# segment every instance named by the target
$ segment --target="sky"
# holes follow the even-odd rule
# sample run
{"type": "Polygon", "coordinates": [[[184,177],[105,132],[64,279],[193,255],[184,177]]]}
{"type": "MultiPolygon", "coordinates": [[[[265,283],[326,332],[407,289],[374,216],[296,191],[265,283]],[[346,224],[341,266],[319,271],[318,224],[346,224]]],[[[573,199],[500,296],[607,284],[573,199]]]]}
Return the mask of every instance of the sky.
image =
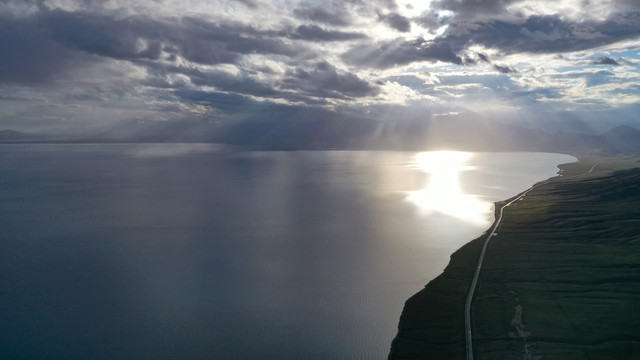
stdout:
{"type": "Polygon", "coordinates": [[[640,127],[640,2],[636,0],[558,0],[554,1],[504,0],[216,0],[4,0],[0,2],[0,129],[45,132],[83,129],[88,131],[141,122],[185,122],[223,124],[258,119],[298,122],[306,118],[396,120],[428,121],[459,116],[484,118],[553,131],[572,129],[597,132],[622,123],[640,127]]]}

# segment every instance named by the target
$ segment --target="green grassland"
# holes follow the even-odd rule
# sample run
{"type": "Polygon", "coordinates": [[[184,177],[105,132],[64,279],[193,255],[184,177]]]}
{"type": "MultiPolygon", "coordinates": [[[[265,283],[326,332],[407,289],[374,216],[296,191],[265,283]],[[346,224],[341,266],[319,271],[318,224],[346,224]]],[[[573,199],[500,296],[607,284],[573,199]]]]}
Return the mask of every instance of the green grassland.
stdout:
{"type": "MultiPolygon", "coordinates": [[[[506,208],[503,221],[489,244],[472,308],[472,325],[474,340],[474,358],[479,359],[627,359],[640,358],[640,164],[635,157],[620,157],[613,158],[583,157],[580,162],[561,166],[563,175],[531,191],[521,200],[506,208]],[[588,174],[594,164],[599,164],[588,174]]],[[[392,345],[389,359],[463,359],[465,352],[464,323],[464,304],[479,252],[486,236],[482,236],[454,253],[444,273],[407,301],[400,321],[399,332],[392,345]]]]}

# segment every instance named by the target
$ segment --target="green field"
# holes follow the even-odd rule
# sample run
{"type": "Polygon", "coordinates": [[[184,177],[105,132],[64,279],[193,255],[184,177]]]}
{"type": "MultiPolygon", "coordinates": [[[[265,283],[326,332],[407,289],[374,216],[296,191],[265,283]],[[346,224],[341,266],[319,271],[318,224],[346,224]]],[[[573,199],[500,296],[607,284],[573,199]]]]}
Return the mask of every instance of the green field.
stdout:
{"type": "MultiPolygon", "coordinates": [[[[618,157],[614,159],[583,157],[579,163],[563,165],[564,175],[533,190],[523,199],[506,208],[503,221],[488,247],[472,308],[472,324],[474,340],[474,358],[480,359],[640,359],[640,163],[633,157],[618,157]],[[584,174],[597,162],[594,172],[584,174]]],[[[479,252],[486,236],[481,236],[455,253],[444,273],[407,301],[400,323],[398,335],[393,344],[389,359],[463,359],[465,355],[464,320],[464,304],[479,252]]]]}

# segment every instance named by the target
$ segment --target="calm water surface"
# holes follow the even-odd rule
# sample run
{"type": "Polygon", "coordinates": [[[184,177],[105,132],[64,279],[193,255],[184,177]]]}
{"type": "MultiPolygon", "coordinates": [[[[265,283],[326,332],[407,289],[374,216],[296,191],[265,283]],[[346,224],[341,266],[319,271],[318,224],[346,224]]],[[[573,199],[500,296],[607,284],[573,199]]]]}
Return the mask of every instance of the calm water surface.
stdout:
{"type": "Polygon", "coordinates": [[[493,220],[491,203],[509,197],[556,173],[558,164],[576,160],[566,155],[539,153],[424,153],[361,151],[250,152],[202,144],[110,145],[0,145],[0,358],[63,359],[385,359],[405,301],[444,269],[451,253],[486,230],[493,220]]]}

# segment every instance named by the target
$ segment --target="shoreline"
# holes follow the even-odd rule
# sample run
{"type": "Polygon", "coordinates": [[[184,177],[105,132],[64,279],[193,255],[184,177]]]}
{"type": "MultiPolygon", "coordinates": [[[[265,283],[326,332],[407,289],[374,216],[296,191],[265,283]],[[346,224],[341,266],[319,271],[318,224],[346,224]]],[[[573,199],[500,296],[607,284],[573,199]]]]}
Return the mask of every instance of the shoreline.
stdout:
{"type": "MultiPolygon", "coordinates": [[[[455,359],[465,358],[466,346],[464,326],[464,316],[465,300],[469,290],[478,257],[484,241],[495,226],[495,220],[491,227],[481,236],[466,244],[451,255],[449,264],[441,274],[430,282],[420,291],[407,300],[399,321],[398,332],[392,343],[388,359],[450,358],[455,359]]],[[[531,195],[535,198],[539,193],[555,191],[559,187],[565,190],[572,186],[571,182],[579,183],[584,179],[592,179],[614,172],[617,166],[607,166],[611,169],[598,172],[596,176],[579,175],[593,169],[593,164],[601,159],[578,157],[579,162],[559,165],[563,174],[538,183],[533,187],[539,187],[531,195]]],[[[520,226],[519,221],[512,218],[515,208],[521,207],[519,202],[508,211],[501,227],[500,235],[496,239],[505,238],[502,227],[506,224],[520,226]]],[[[475,298],[494,297],[491,293],[487,294],[485,285],[487,274],[481,274],[479,290],[475,298]]],[[[479,338],[480,347],[491,347],[491,340],[481,333],[479,338]]],[[[522,193],[509,199],[497,202],[494,211],[496,218],[500,205],[519,198],[522,193]]],[[[515,315],[511,313],[506,315],[502,314],[503,321],[508,329],[515,315]]],[[[617,164],[618,168],[633,168],[635,165],[628,161],[623,165],[617,164]]],[[[526,316],[528,311],[526,304],[516,304],[520,307],[526,316]]],[[[495,258],[484,266],[498,266],[495,258]]],[[[474,335],[474,346],[477,327],[472,319],[474,335]]],[[[477,311],[477,300],[474,300],[474,315],[477,311]]],[[[520,324],[529,324],[527,320],[523,321],[521,313],[520,324]]],[[[522,325],[521,334],[527,334],[522,325]]],[[[502,333],[508,338],[508,330],[502,333]]],[[[481,300],[483,307],[486,300],[481,300]]],[[[517,331],[512,328],[512,333],[517,331]]]]}
{"type": "MultiPolygon", "coordinates": [[[[405,339],[400,336],[403,330],[403,324],[414,321],[415,317],[413,308],[427,297],[435,302],[447,300],[449,306],[460,307],[460,295],[464,293],[463,309],[466,303],[471,283],[475,275],[476,262],[471,263],[467,261],[474,257],[477,261],[485,242],[497,228],[500,217],[499,213],[505,205],[500,206],[514,201],[538,185],[552,180],[561,176],[560,172],[564,170],[558,164],[559,174],[536,183],[530,187],[511,197],[504,200],[496,201],[493,206],[494,220],[482,234],[456,250],[450,256],[450,261],[440,275],[428,282],[425,287],[409,298],[406,302],[400,317],[397,334],[392,341],[388,360],[411,358],[397,354],[398,347],[403,346],[411,347],[412,342],[420,342],[418,330],[408,328],[415,335],[405,339]],[[449,289],[441,293],[446,282],[456,283],[455,289],[449,289]],[[400,342],[407,342],[407,345],[400,345],[400,342]]],[[[464,330],[465,322],[462,322],[462,329],[453,333],[442,327],[438,321],[445,321],[443,319],[420,312],[421,321],[431,324],[437,323],[440,325],[436,331],[428,331],[428,336],[424,337],[432,340],[425,345],[438,349],[445,347],[454,344],[452,348],[452,358],[461,358],[466,356],[466,334],[464,330]],[[451,335],[455,336],[455,340],[451,341],[451,335]],[[439,338],[438,334],[447,334],[439,338]],[[464,349],[460,349],[461,343],[464,349]]],[[[454,316],[449,319],[455,325],[448,328],[458,328],[460,319],[454,316]]],[[[444,355],[438,350],[432,355],[437,356],[444,355]]],[[[574,154],[570,154],[577,159],[576,163],[580,163],[580,158],[574,154]]]]}

